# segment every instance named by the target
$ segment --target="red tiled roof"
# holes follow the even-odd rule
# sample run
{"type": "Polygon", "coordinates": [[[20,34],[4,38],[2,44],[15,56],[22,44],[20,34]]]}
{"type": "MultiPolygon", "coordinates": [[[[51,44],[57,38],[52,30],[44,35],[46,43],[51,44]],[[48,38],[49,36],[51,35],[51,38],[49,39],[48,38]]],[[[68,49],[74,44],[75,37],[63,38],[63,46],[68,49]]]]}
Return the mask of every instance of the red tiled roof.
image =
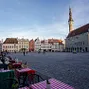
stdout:
{"type": "Polygon", "coordinates": [[[28,42],[34,42],[34,40],[32,39],[28,42]]]}
{"type": "Polygon", "coordinates": [[[51,44],[56,43],[58,43],[62,44],[64,42],[62,40],[56,39],[48,39],[48,43],[53,43],[51,44]]]}
{"type": "Polygon", "coordinates": [[[74,30],[68,34],[67,38],[75,36],[83,33],[88,32],[89,26],[89,24],[87,24],[83,26],[74,30]]]}
{"type": "Polygon", "coordinates": [[[45,43],[45,40],[42,40],[41,43],[45,43]]]}
{"type": "Polygon", "coordinates": [[[6,38],[6,39],[3,44],[18,44],[18,42],[17,38],[6,38]]]}

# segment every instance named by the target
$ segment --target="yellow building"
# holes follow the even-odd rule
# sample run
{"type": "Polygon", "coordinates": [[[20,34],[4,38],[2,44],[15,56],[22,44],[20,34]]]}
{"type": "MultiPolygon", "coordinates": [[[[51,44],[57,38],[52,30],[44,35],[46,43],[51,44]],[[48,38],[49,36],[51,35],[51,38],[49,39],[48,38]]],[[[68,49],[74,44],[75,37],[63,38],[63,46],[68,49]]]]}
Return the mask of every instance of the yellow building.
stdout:
{"type": "Polygon", "coordinates": [[[24,51],[29,51],[29,40],[27,39],[21,38],[23,39],[18,39],[18,51],[21,51],[19,52],[24,51]]]}

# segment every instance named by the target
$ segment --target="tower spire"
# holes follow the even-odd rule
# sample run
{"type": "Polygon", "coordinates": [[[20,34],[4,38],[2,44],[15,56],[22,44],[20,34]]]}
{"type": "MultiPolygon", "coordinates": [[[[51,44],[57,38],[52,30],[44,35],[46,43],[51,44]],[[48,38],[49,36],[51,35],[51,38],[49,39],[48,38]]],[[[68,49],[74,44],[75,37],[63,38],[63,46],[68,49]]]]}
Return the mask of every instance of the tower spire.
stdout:
{"type": "Polygon", "coordinates": [[[73,29],[73,21],[74,23],[72,16],[72,11],[70,7],[69,8],[69,21],[68,19],[69,27],[69,31],[70,33],[73,29]]]}

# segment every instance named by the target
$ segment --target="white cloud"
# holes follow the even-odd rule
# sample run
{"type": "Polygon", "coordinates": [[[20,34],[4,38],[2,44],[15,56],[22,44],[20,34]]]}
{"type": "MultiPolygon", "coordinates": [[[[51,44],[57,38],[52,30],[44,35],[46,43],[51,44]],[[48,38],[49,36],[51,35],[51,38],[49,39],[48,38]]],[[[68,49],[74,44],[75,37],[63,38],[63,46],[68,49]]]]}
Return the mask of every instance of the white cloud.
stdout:
{"type": "MultiPolygon", "coordinates": [[[[22,38],[22,37],[30,39],[34,38],[32,39],[34,39],[38,37],[42,39],[52,38],[56,38],[61,39],[59,38],[65,39],[68,33],[68,22],[67,24],[68,18],[68,14],[69,4],[68,7],[67,5],[63,14],[60,18],[62,18],[61,22],[59,21],[60,22],[55,22],[53,24],[49,24],[44,26],[40,25],[36,25],[36,24],[32,26],[22,27],[20,27],[8,29],[6,33],[1,35],[1,38],[5,38],[4,39],[8,37],[17,37],[22,38]]],[[[89,7],[88,0],[70,0],[73,2],[70,2],[70,7],[72,8],[74,23],[74,27],[75,29],[78,28],[78,27],[83,25],[89,22],[89,15],[88,17],[89,11],[89,7]]],[[[51,19],[53,19],[53,21],[55,21],[56,17],[55,16],[51,19]]]]}
{"type": "Polygon", "coordinates": [[[89,15],[88,17],[89,11],[89,0],[73,0],[75,1],[71,0],[73,1],[70,3],[72,10],[73,14],[74,24],[75,26],[74,27],[76,28],[88,23],[89,23],[89,15]]]}
{"type": "Polygon", "coordinates": [[[17,37],[21,38],[22,37],[32,39],[33,38],[34,39],[38,37],[42,39],[53,38],[60,38],[58,39],[62,38],[62,39],[66,37],[67,29],[66,28],[66,24],[62,23],[63,24],[57,23],[53,24],[52,24],[45,26],[41,26],[35,25],[31,27],[26,28],[22,29],[24,28],[20,29],[22,28],[16,28],[14,31],[14,29],[10,32],[9,37],[17,37]],[[27,29],[29,30],[26,30],[27,29]]]}

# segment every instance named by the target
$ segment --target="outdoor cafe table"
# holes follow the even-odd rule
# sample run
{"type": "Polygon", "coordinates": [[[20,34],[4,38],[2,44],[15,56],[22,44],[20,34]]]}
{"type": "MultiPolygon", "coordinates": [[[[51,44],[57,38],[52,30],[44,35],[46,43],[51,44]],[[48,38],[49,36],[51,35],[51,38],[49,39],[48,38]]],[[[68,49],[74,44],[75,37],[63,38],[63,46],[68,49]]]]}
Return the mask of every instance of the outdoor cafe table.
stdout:
{"type": "Polygon", "coordinates": [[[14,63],[12,64],[13,68],[21,68],[22,63],[20,62],[16,63],[14,63]]]}
{"type": "Polygon", "coordinates": [[[9,60],[10,63],[15,63],[15,60],[9,60]]]}
{"type": "MultiPolygon", "coordinates": [[[[51,89],[75,89],[69,85],[57,80],[53,78],[49,79],[51,89]]],[[[46,80],[32,85],[31,84],[30,89],[46,89],[46,80]]],[[[28,89],[28,88],[27,87],[27,89],[28,89]]]]}
{"type": "Polygon", "coordinates": [[[21,76],[26,77],[24,78],[23,79],[23,85],[25,81],[27,76],[29,75],[27,74],[35,74],[36,71],[29,68],[25,68],[21,69],[16,69],[15,74],[16,72],[16,76],[18,79],[20,84],[20,80],[21,76]]]}
{"type": "Polygon", "coordinates": [[[14,71],[12,70],[0,70],[0,89],[2,89],[3,86],[2,85],[3,81],[8,78],[14,78],[14,71]]]}

